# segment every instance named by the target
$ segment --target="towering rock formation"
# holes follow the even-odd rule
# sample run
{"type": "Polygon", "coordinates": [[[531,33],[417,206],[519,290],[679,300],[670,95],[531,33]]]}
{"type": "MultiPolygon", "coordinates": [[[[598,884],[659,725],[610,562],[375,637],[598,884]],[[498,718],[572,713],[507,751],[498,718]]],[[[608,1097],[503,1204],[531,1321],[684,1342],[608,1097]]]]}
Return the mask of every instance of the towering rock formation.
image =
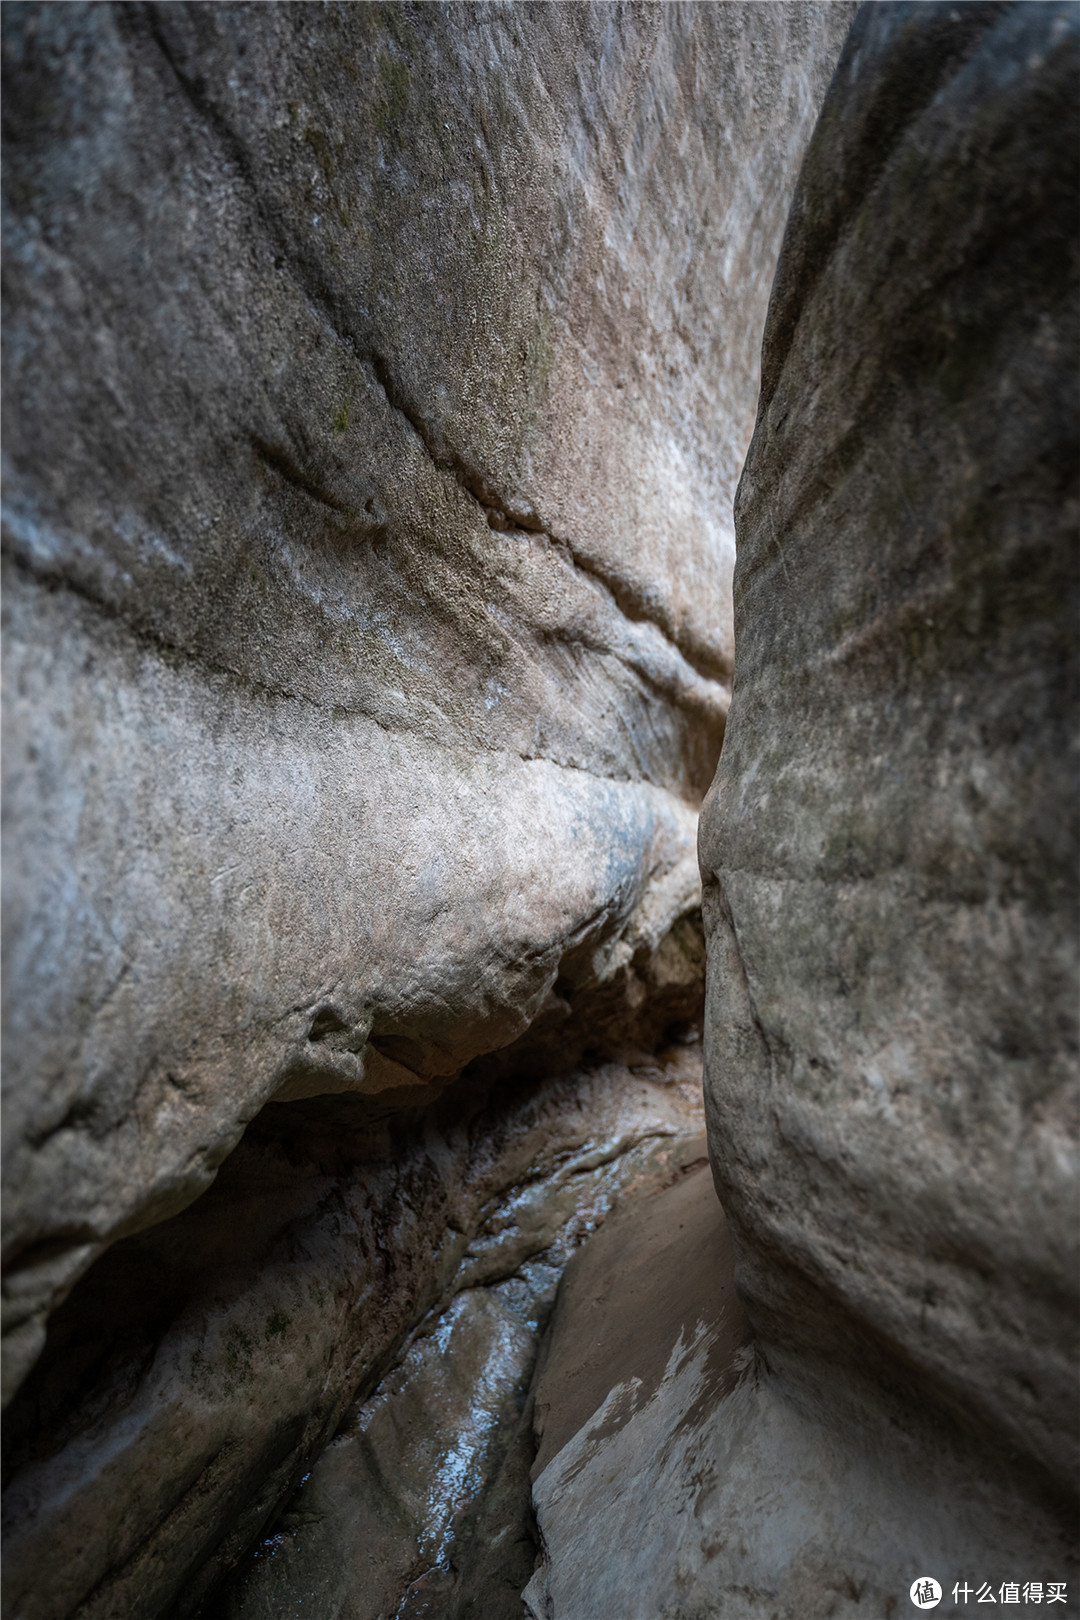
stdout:
{"type": "Polygon", "coordinates": [[[1077,384],[1078,10],[1073,5],[865,5],[851,28],[799,178],[766,322],[759,415],[736,503],[735,686],[722,758],[700,822],[708,969],[706,1060],[710,1157],[730,1226],[680,1187],[627,1215],[569,1268],[537,1394],[538,1413],[575,1411],[576,1428],[553,1457],[545,1434],[534,1491],[546,1558],[526,1592],[535,1619],[809,1620],[914,1614],[911,1589],[923,1576],[943,1590],[934,1612],[961,1618],[980,1604],[1076,1603],[1077,1341],[1077,384]],[[589,1358],[599,1296],[644,1324],[608,1349],[600,1380],[589,1358]],[[719,1285],[730,1242],[755,1349],[739,1349],[739,1318],[719,1285]],[[667,1240],[659,1276],[636,1259],[666,1210],[667,1240]],[[590,1369],[591,1416],[566,1396],[582,1365],[590,1369]]]}
{"type": "Polygon", "coordinates": [[[929,1497],[936,1451],[985,1444],[987,1457],[968,1472],[1068,1497],[1076,1488],[1077,484],[1077,14],[1075,6],[865,6],[854,23],[801,175],[769,308],[758,421],[737,499],[735,692],[721,766],[701,819],[708,957],[707,1108],[717,1182],[736,1236],[740,1288],[768,1364],[798,1382],[804,1402],[922,1439],[929,1497]]]}
{"type": "Polygon", "coordinates": [[[720,769],[701,822],[710,957],[708,1099],[718,1181],[740,1245],[740,1285],[771,1354],[887,1373],[970,1417],[1062,1482],[1072,1477],[1075,1436],[1063,1421],[1075,1391],[1076,723],[1076,103],[1077,15],[1075,7],[865,7],[848,40],[794,203],[766,326],[760,415],[737,499],[737,692],[720,769]]]}
{"type": "MultiPolygon", "coordinates": [[[[5,1389],[9,1398],[8,1607],[21,1616],[152,1614],[196,1607],[450,1280],[491,1198],[549,1144],[552,1161],[589,1148],[590,1128],[512,1090],[515,1080],[646,1047],[699,1013],[702,972],[694,819],[723,735],[732,666],[730,502],[753,422],[760,324],[797,168],[850,12],[846,6],[122,6],[6,7],[5,72],[5,1389]]],[[[658,1090],[619,1119],[594,1072],[595,1142],[683,1128],[658,1090]]]]}

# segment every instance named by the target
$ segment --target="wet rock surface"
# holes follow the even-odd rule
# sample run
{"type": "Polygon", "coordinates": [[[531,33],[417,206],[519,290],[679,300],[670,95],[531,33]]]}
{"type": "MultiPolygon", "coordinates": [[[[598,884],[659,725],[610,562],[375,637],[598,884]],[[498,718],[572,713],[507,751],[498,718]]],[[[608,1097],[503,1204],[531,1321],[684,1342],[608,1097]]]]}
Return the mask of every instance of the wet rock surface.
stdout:
{"type": "MultiPolygon", "coordinates": [[[[400,1427],[398,1450],[384,1448],[379,1484],[365,1470],[370,1442],[362,1440],[348,1502],[289,1558],[257,1561],[254,1603],[265,1588],[272,1613],[309,1590],[343,1600],[404,1588],[437,1561],[447,1516],[462,1509],[451,1480],[426,1519],[419,1498],[442,1477],[431,1461],[443,1445],[484,1481],[497,1466],[482,1444],[497,1411],[524,1393],[502,1375],[516,1352],[528,1363],[565,1258],[625,1192],[668,1180],[683,1142],[702,1154],[701,1047],[691,1043],[638,1059],[634,1071],[617,1063],[504,1092],[450,1093],[437,1108],[360,1122],[355,1099],[324,1098],[265,1110],[205,1197],[181,1215],[110,1249],[57,1315],[49,1346],[5,1422],[5,1607],[32,1620],[76,1611],[86,1615],[218,1612],[216,1586],[314,1464],[301,1504],[317,1496],[347,1455],[337,1446],[316,1462],[351,1407],[380,1389],[376,1437],[400,1427]],[[413,1360],[429,1373],[442,1325],[473,1348],[458,1358],[474,1370],[490,1355],[494,1408],[460,1409],[471,1371],[418,1399],[396,1364],[420,1326],[413,1360]],[[387,1560],[374,1575],[367,1557],[374,1534],[387,1560]],[[386,1393],[396,1380],[404,1399],[395,1405],[386,1393]],[[472,1451],[458,1423],[477,1437],[472,1451]]],[[[530,1446],[513,1512],[527,1515],[530,1446]]],[[[340,1612],[379,1614],[379,1605],[340,1612]]]]}
{"type": "MultiPolygon", "coordinates": [[[[797,168],[850,12],[842,6],[23,5],[4,11],[4,1188],[5,1612],[24,1620],[193,1613],[258,1537],[336,1432],[351,1403],[371,1398],[417,1326],[461,1290],[500,1285],[554,1240],[528,1194],[485,1236],[489,1202],[557,1177],[559,1154],[626,1153],[670,1124],[675,1087],[629,1073],[700,1019],[704,965],[695,817],[722,739],[732,669],[730,499],[753,422],[760,324],[797,168]]],[[[567,1245],[587,1227],[598,1161],[560,1185],[567,1245]]]]}
{"type": "MultiPolygon", "coordinates": [[[[532,1574],[537,1549],[529,1473],[535,1454],[532,1382],[538,1349],[567,1260],[596,1227],[619,1223],[617,1213],[707,1162],[693,1048],[627,1088],[616,1131],[582,1142],[553,1165],[550,1153],[537,1155],[524,1182],[491,1198],[450,1285],[451,1298],[424,1319],[374,1395],[357,1403],[271,1532],[211,1602],[212,1613],[251,1620],[295,1614],[364,1620],[437,1614],[481,1620],[522,1616],[521,1592],[532,1574]]],[[[599,1100],[629,1078],[615,1072],[578,1081],[578,1119],[600,1124],[599,1100]]],[[[548,1099],[550,1110],[568,1098],[548,1099]]]]}
{"type": "Polygon", "coordinates": [[[480,1608],[458,1601],[476,1551],[494,1555],[507,1614],[520,1617],[522,1592],[535,1562],[527,1456],[511,1502],[503,1488],[515,1445],[532,1450],[528,1421],[528,1391],[540,1322],[558,1271],[529,1268],[531,1276],[460,1293],[448,1310],[436,1317],[320,1458],[273,1531],[241,1565],[211,1607],[214,1614],[250,1617],[298,1615],[380,1617],[498,1612],[487,1593],[480,1608]],[[488,1493],[499,1493],[499,1518],[477,1548],[477,1521],[488,1493]]]}

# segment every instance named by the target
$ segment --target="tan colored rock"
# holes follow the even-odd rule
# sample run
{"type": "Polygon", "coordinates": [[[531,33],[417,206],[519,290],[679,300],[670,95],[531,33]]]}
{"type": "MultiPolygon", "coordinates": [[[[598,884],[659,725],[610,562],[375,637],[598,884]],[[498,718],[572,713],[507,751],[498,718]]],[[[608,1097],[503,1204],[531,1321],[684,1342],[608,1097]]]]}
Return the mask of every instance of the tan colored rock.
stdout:
{"type": "MultiPolygon", "coordinates": [[[[769,309],[758,422],[737,498],[736,684],[723,755],[701,822],[708,952],[707,1101],[714,1170],[736,1240],[739,1284],[766,1359],[804,1410],[890,1469],[933,1470],[939,1452],[959,1479],[965,1454],[987,1493],[957,1541],[1001,1567],[1003,1502],[1069,1502],[1076,1487],[1077,1163],[1076,418],[1077,11],[1072,7],[864,6],[854,23],[802,171],[769,309]]],[[[909,1484],[902,1512],[926,1522],[909,1484]]],[[[949,1527],[948,1497],[926,1485],[949,1527]]]]}
{"type": "MultiPolygon", "coordinates": [[[[903,1429],[865,1425],[857,1438],[836,1407],[811,1406],[747,1352],[719,1361],[722,1340],[704,1333],[679,1340],[649,1398],[641,1400],[635,1337],[608,1360],[606,1398],[546,1465],[533,1486],[545,1555],[525,1594],[530,1620],[588,1620],[611,1613],[625,1620],[859,1620],[913,1613],[909,1590],[921,1575],[934,1577],[947,1594],[938,1612],[960,1620],[985,1585],[1000,1603],[1004,1583],[1061,1581],[1066,1589],[1065,1614],[1077,1588],[1068,1537],[1015,1480],[1003,1479],[993,1451],[957,1453],[935,1423],[911,1414],[903,1429]]],[[[723,1272],[724,1244],[715,1242],[708,1290],[687,1270],[700,1300],[735,1281],[723,1272]]],[[[637,1287],[633,1251],[622,1253],[625,1296],[646,1307],[664,1302],[637,1287]]],[[[566,1334],[588,1322],[588,1301],[568,1290],[561,1309],[566,1334]]],[[[689,1243],[683,1257],[688,1264],[698,1257],[689,1243]]]]}
{"type": "Polygon", "coordinates": [[[537,1389],[535,1426],[539,1444],[532,1472],[536,1479],[574,1436],[588,1429],[591,1442],[624,1426],[638,1408],[649,1403],[675,1361],[689,1357],[690,1347],[706,1346],[708,1404],[715,1404],[730,1384],[730,1374],[749,1335],[745,1315],[732,1284],[733,1261],[725,1219],[710,1180],[702,1140],[699,1155],[686,1159],[674,1184],[631,1206],[573,1257],[566,1274],[537,1389]],[[607,1416],[591,1433],[601,1408],[607,1416]]]}
{"type": "Polygon", "coordinates": [[[664,1002],[663,941],[694,919],[694,816],[722,735],[731,666],[729,501],[753,418],[760,322],[794,175],[848,12],[796,4],[675,10],[650,6],[17,7],[5,16],[5,927],[5,1390],[15,1389],[41,1350],[48,1314],[107,1244],[168,1217],[198,1196],[265,1102],[343,1090],[415,1105],[430,1099],[471,1060],[517,1041],[542,1011],[602,1040],[615,1021],[685,1018],[686,978],[664,1002]]]}
{"type": "Polygon", "coordinates": [[[566,1270],[535,1393],[535,1424],[539,1446],[531,1473],[544,1558],[525,1595],[529,1613],[542,1619],[607,1614],[632,1617],[673,1613],[672,1601],[687,1598],[687,1570],[711,1560],[703,1550],[718,1531],[711,1515],[702,1520],[700,1504],[717,1477],[698,1435],[751,1360],[746,1316],[734,1289],[732,1244],[704,1156],[685,1164],[678,1182],[618,1214],[574,1256],[566,1270]]]}

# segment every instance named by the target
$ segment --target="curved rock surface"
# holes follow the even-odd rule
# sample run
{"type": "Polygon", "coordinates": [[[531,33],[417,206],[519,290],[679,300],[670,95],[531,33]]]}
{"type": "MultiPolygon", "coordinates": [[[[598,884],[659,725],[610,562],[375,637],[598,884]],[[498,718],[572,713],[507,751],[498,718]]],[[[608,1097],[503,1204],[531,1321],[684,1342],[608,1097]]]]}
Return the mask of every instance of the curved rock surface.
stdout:
{"type": "Polygon", "coordinates": [[[204,1197],[179,1216],[113,1245],[55,1313],[44,1352],[5,1417],[3,1612],[23,1620],[158,1615],[284,1614],[307,1601],[306,1613],[374,1620],[448,1550],[464,1481],[430,1464],[446,1448],[482,1483],[493,1466],[468,1428],[485,1433],[514,1395],[514,1353],[531,1359],[529,1331],[545,1313],[567,1256],[628,1188],[661,1184],[682,1141],[701,1138],[701,1046],[691,1044],[634,1073],[616,1064],[516,1087],[513,1097],[450,1094],[430,1108],[371,1119],[356,1098],[327,1097],[263,1110],[204,1197]],[[470,1417],[456,1391],[393,1372],[416,1328],[421,1344],[432,1334],[486,1382],[470,1417]],[[309,1534],[273,1533],[284,1554],[241,1567],[231,1597],[216,1586],[307,1472],[313,1476],[292,1510],[316,1520],[309,1534]],[[321,1456],[355,1398],[385,1412],[357,1449],[347,1438],[321,1456]],[[501,1326],[519,1337],[508,1358],[487,1342],[501,1326]],[[493,1296],[460,1319],[456,1296],[493,1296]]]}
{"type": "Polygon", "coordinates": [[[1076,598],[1078,13],[1074,6],[865,5],[854,21],[804,164],[769,306],[758,421],[737,501],[735,684],[724,750],[700,828],[709,968],[705,1064],[710,1156],[729,1222],[689,1187],[663,1193],[599,1234],[568,1267],[535,1403],[542,1437],[534,1495],[544,1558],[525,1594],[533,1620],[822,1620],[913,1613],[912,1585],[929,1576],[944,1590],[934,1612],[960,1619],[982,1603],[1076,1610],[1077,1030],[1076,598]],[[736,1284],[756,1343],[748,1355],[707,1302],[736,1284]],[[667,1199],[670,1248],[661,1269],[650,1266],[646,1228],[667,1199]],[[656,1377],[656,1337],[672,1349],[656,1377]]]}
{"type": "Polygon", "coordinates": [[[714,1170],[737,1243],[739,1285],[768,1364],[798,1382],[803,1409],[877,1426],[885,1453],[921,1433],[928,1480],[950,1432],[987,1447],[970,1475],[1067,1500],[1075,1488],[1077,1216],[1076,374],[1077,8],[1067,6],[865,5],[852,28],[802,171],[770,303],[758,421],[737,499],[735,692],[717,780],[703,810],[701,840],[709,957],[706,1094],[714,1170]]]}
{"type": "MultiPolygon", "coordinates": [[[[730,499],[754,419],[758,335],[796,171],[851,10],[846,6],[22,5],[4,15],[5,1210],[5,1614],[193,1614],[318,1457],[352,1399],[365,1400],[466,1265],[488,1286],[478,1225],[494,1195],[579,1153],[629,1154],[671,1114],[670,1089],[642,1104],[628,1069],[700,1020],[704,966],[694,822],[723,734],[732,667],[730,499]]],[[[495,1258],[513,1273],[537,1235],[524,1231],[495,1258]]],[[[468,1341],[499,1317],[493,1303],[460,1325],[468,1341]]]]}
{"type": "Polygon", "coordinates": [[[374,6],[23,6],[5,13],[5,518],[5,1387],[10,1395],[40,1352],[48,1313],[107,1243],[170,1216],[198,1195],[263,1104],[340,1090],[422,1104],[478,1056],[516,1043],[538,1017],[596,1046],[613,1020],[655,1034],[697,994],[682,946],[699,902],[693,819],[722,737],[731,665],[729,499],[753,421],[759,325],[795,171],[847,17],[844,7],[374,6]]]}
{"type": "Polygon", "coordinates": [[[237,1567],[215,1601],[222,1620],[269,1620],[292,1612],[316,1614],[326,1620],[415,1620],[438,1613],[445,1620],[523,1620],[522,1592],[533,1573],[537,1549],[529,1479],[535,1452],[533,1374],[541,1337],[567,1257],[584,1235],[591,1253],[594,1228],[622,1230],[627,1210],[707,1162],[700,1113],[700,1048],[673,1056],[656,1080],[630,1083],[614,1069],[579,1079],[581,1099],[606,1136],[582,1142],[583,1109],[567,1105],[567,1088],[541,1088],[531,1127],[540,1150],[525,1174],[525,1154],[514,1154],[522,1180],[492,1200],[454,1281],[456,1294],[423,1321],[401,1358],[375,1392],[355,1405],[267,1537],[237,1567]]]}

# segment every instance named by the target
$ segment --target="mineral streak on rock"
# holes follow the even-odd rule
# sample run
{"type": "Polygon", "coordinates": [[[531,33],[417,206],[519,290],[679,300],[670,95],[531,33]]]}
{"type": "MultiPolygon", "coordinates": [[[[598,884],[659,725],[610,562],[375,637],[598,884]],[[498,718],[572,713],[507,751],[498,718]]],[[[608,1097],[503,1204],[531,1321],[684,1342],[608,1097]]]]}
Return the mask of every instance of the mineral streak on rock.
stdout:
{"type": "Polygon", "coordinates": [[[880,1422],[899,1446],[920,1406],[990,1447],[979,1468],[1067,1497],[1076,1486],[1076,972],[1077,924],[1076,628],[1077,8],[1053,5],[865,5],[848,39],[800,177],[769,308],[758,420],[737,499],[736,680],[724,751],[700,826],[708,942],[707,1107],[716,1179],[736,1236],[739,1286],[769,1364],[798,1381],[810,1409],[880,1422]]]}
{"type": "Polygon", "coordinates": [[[590,1232],[620,1219],[609,1214],[684,1178],[687,1166],[706,1162],[699,1096],[700,1047],[673,1054],[654,1080],[634,1080],[615,1069],[577,1078],[580,1107],[568,1106],[568,1087],[540,1086],[533,1107],[534,1159],[516,1186],[506,1170],[525,1165],[524,1142],[498,1172],[506,1184],[491,1196],[453,1280],[454,1297],[431,1312],[374,1394],[364,1391],[270,1533],[236,1569],[215,1602],[226,1620],[266,1620],[294,1610],[365,1620],[392,1613],[408,1620],[436,1612],[452,1620],[522,1620],[521,1592],[533,1573],[536,1545],[529,1476],[535,1452],[531,1382],[540,1338],[568,1255],[590,1232]],[[608,1136],[582,1142],[582,1129],[605,1129],[608,1136]]]}

